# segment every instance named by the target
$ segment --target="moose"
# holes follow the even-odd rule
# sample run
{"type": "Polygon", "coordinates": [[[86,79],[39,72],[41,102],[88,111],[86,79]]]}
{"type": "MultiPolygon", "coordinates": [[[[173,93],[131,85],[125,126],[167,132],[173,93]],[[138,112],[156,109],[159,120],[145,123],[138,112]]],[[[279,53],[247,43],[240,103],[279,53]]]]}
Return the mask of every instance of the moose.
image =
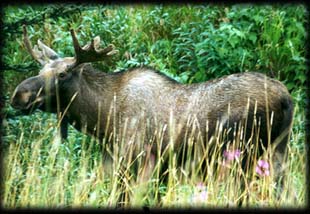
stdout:
{"type": "Polygon", "coordinates": [[[258,131],[258,140],[261,150],[270,144],[274,146],[276,158],[284,158],[292,124],[294,107],[292,99],[286,87],[279,81],[257,72],[250,72],[236,73],[202,83],[182,84],[149,67],[132,68],[128,70],[110,73],[100,71],[94,68],[91,63],[105,60],[117,53],[113,45],[109,45],[105,48],[100,48],[100,37],[96,37],[82,48],[79,43],[75,31],[70,29],[76,56],[62,58],[53,50],[38,39],[38,45],[33,48],[28,36],[26,26],[23,27],[24,46],[33,58],[43,66],[38,75],[25,80],[16,87],[11,99],[11,104],[14,108],[29,112],[38,109],[48,112],[60,114],[63,137],[66,137],[66,123],[70,124],[78,130],[86,132],[100,139],[116,132],[124,138],[123,144],[133,143],[138,151],[147,150],[149,145],[151,154],[156,154],[158,150],[163,150],[172,144],[175,148],[181,148],[186,142],[186,130],[191,129],[195,140],[200,140],[207,144],[212,144],[215,135],[221,128],[226,130],[226,143],[234,141],[235,135],[233,130],[242,129],[243,136],[239,136],[246,142],[254,142],[253,127],[258,131]],[[156,141],[155,131],[163,144],[151,143],[156,141]]]}

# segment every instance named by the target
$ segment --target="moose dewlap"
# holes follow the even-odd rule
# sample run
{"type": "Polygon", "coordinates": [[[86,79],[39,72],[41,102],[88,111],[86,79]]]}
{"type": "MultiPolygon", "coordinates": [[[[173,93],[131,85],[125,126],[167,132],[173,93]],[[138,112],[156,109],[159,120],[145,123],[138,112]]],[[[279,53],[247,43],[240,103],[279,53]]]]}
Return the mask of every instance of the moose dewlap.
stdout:
{"type": "Polygon", "coordinates": [[[44,111],[62,114],[62,123],[69,122],[78,130],[83,130],[102,139],[114,131],[121,135],[125,144],[130,142],[136,144],[140,150],[146,149],[145,145],[152,145],[152,152],[156,153],[158,149],[164,150],[172,141],[175,148],[181,147],[185,142],[189,130],[194,138],[208,144],[219,130],[226,130],[227,136],[225,142],[232,142],[238,129],[242,130],[242,138],[246,142],[253,137],[253,127],[256,128],[259,138],[259,142],[263,147],[275,143],[276,150],[282,154],[284,153],[291,127],[293,112],[293,105],[291,96],[283,84],[260,73],[248,72],[229,75],[221,78],[202,83],[185,85],[177,82],[151,68],[145,67],[136,68],[121,72],[109,73],[99,71],[92,67],[91,62],[103,60],[116,53],[112,45],[103,49],[99,48],[100,38],[96,37],[91,43],[83,47],[80,46],[73,30],[71,32],[76,56],[61,58],[55,51],[38,41],[38,47],[33,48],[28,38],[26,29],[24,26],[24,44],[31,56],[43,66],[38,75],[25,80],[17,86],[12,98],[11,103],[14,108],[30,111],[38,108],[44,111]],[[161,148],[158,148],[158,135],[162,141],[161,148]]]}

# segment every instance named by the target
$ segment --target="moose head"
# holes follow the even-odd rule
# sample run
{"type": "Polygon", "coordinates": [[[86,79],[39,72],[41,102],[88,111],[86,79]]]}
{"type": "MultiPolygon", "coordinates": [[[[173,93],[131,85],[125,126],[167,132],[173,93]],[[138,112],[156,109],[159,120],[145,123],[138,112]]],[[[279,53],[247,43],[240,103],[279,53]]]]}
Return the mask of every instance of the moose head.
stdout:
{"type": "Polygon", "coordinates": [[[44,111],[56,113],[62,110],[60,105],[57,105],[57,101],[60,104],[61,100],[59,101],[57,92],[60,86],[65,87],[72,87],[74,85],[74,79],[79,78],[78,72],[80,72],[79,66],[85,63],[100,61],[102,61],[118,52],[117,51],[112,44],[103,49],[99,49],[100,37],[98,36],[91,40],[91,42],[83,47],[80,46],[75,32],[72,28],[71,32],[75,53],[75,57],[67,57],[61,58],[54,50],[47,46],[39,40],[37,45],[33,48],[28,36],[25,24],[23,27],[23,37],[24,45],[34,60],[38,62],[43,66],[38,75],[25,80],[15,89],[11,100],[11,104],[14,108],[29,112],[37,108],[44,110],[44,111]]]}

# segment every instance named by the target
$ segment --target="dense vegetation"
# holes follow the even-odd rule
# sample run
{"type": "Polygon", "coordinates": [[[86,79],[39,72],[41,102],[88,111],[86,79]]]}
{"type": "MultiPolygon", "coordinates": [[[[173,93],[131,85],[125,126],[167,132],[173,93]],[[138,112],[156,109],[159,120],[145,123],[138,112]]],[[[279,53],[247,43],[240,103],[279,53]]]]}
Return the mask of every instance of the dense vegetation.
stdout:
{"type": "MultiPolygon", "coordinates": [[[[302,5],[154,5],[69,5],[57,5],[9,6],[4,8],[4,24],[3,29],[5,46],[3,47],[4,75],[4,95],[8,101],[16,85],[25,78],[37,74],[39,67],[31,58],[22,44],[22,24],[27,24],[32,42],[41,39],[62,56],[74,56],[73,47],[69,30],[71,26],[77,30],[80,41],[84,44],[97,35],[101,37],[103,45],[114,44],[120,53],[107,63],[96,63],[96,67],[100,68],[104,71],[111,72],[143,65],[150,66],[182,83],[200,82],[232,73],[251,71],[260,71],[281,80],[287,87],[293,96],[295,103],[295,111],[293,133],[291,137],[288,173],[292,180],[287,181],[291,186],[286,190],[286,195],[279,200],[266,196],[269,190],[262,190],[251,200],[254,206],[305,206],[305,175],[304,122],[306,67],[305,63],[306,19],[306,8],[302,5]]],[[[70,128],[69,138],[66,143],[60,143],[57,137],[56,121],[53,115],[40,112],[28,116],[12,117],[16,113],[8,104],[3,112],[9,117],[4,122],[5,133],[3,137],[5,154],[4,161],[5,168],[3,196],[1,198],[4,207],[37,206],[63,206],[67,207],[78,206],[111,206],[115,201],[117,191],[114,184],[104,172],[101,160],[100,146],[95,140],[70,128]]],[[[196,205],[195,201],[189,200],[197,190],[194,181],[190,181],[188,186],[174,184],[174,189],[184,201],[174,198],[170,186],[160,184],[158,190],[165,197],[162,202],[162,206],[196,205]]],[[[220,184],[216,187],[208,186],[209,193],[216,192],[219,194],[210,196],[202,206],[234,206],[233,192],[229,197],[225,195],[225,191],[220,184]]],[[[134,194],[132,205],[140,205],[145,203],[156,205],[152,197],[144,198],[138,194],[134,194]]],[[[139,186],[129,190],[133,193],[139,193],[139,186]]]]}

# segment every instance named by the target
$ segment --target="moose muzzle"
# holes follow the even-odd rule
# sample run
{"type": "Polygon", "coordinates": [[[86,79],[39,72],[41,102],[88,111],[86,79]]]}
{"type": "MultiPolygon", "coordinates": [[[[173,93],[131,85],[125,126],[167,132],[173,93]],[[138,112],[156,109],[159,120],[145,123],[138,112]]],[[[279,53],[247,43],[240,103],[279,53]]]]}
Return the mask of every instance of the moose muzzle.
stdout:
{"type": "Polygon", "coordinates": [[[11,105],[13,108],[21,110],[25,110],[34,109],[42,105],[44,99],[43,96],[43,90],[42,92],[43,87],[42,80],[39,76],[35,76],[25,80],[17,86],[15,90],[11,99],[11,105]]]}

